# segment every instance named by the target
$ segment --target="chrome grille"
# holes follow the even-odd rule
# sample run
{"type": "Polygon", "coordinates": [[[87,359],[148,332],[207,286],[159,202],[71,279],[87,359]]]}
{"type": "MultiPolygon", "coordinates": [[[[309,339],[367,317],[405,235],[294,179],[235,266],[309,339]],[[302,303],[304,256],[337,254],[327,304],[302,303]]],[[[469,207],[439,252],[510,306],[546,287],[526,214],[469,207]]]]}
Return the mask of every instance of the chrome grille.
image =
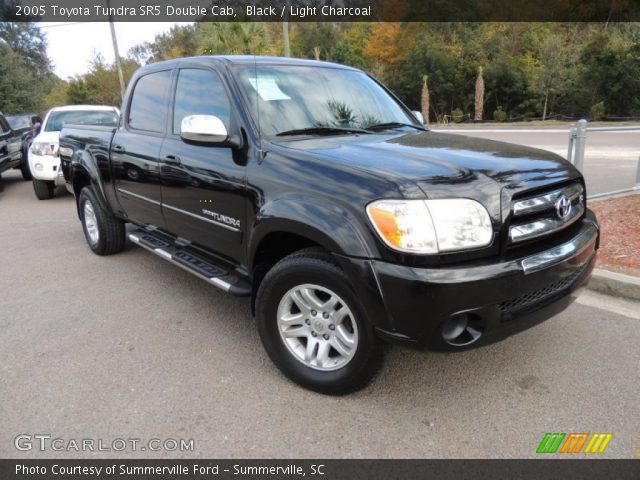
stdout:
{"type": "Polygon", "coordinates": [[[512,219],[509,231],[509,243],[513,244],[546,236],[566,228],[581,218],[585,209],[583,186],[577,182],[563,187],[537,195],[514,201],[512,205],[512,219]]]}

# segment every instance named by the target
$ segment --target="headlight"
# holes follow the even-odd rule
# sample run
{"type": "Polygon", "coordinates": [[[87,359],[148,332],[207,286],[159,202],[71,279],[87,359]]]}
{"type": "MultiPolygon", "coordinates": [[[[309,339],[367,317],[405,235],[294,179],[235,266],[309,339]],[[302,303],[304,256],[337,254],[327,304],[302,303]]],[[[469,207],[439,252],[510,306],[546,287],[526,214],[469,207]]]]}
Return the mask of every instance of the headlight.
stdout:
{"type": "Polygon", "coordinates": [[[58,146],[43,142],[34,142],[31,147],[31,152],[35,155],[42,156],[46,155],[47,156],[57,156],[57,147],[58,146]]]}
{"type": "Polygon", "coordinates": [[[73,149],[68,147],[60,147],[58,151],[59,151],[59,155],[62,157],[70,158],[73,154],[73,149]]]}
{"type": "Polygon", "coordinates": [[[490,218],[485,208],[478,202],[468,199],[439,199],[437,200],[379,200],[368,205],[366,210],[369,218],[377,232],[386,244],[393,249],[404,252],[422,254],[428,254],[477,248],[489,245],[492,241],[493,233],[490,218]]]}

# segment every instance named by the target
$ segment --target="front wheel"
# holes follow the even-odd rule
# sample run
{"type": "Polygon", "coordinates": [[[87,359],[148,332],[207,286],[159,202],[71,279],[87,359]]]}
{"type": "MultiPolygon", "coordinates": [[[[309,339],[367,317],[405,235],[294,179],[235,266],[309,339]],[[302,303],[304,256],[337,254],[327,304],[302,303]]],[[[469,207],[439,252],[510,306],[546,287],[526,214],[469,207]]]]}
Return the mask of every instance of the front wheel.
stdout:
{"type": "Polygon", "coordinates": [[[32,176],[28,160],[28,152],[31,144],[29,143],[24,149],[22,158],[20,166],[20,169],[23,180],[27,181],[32,179],[32,176]]]}
{"type": "Polygon", "coordinates": [[[53,198],[55,186],[53,181],[45,181],[41,180],[33,179],[33,186],[36,197],[40,200],[44,200],[53,198]]]}
{"type": "Polygon", "coordinates": [[[99,255],[110,255],[124,250],[125,244],[125,227],[123,221],[114,217],[101,206],[96,196],[91,187],[84,187],[81,192],[78,201],[80,215],[86,240],[89,246],[93,252],[99,255]]]}
{"type": "Polygon", "coordinates": [[[301,251],[283,259],[270,270],[262,281],[256,300],[258,328],[264,346],[275,365],[290,379],[307,388],[326,394],[339,395],[353,392],[362,388],[370,382],[380,368],[383,354],[381,342],[375,335],[371,324],[365,319],[365,315],[345,273],[338,267],[328,253],[315,249],[301,251]]]}

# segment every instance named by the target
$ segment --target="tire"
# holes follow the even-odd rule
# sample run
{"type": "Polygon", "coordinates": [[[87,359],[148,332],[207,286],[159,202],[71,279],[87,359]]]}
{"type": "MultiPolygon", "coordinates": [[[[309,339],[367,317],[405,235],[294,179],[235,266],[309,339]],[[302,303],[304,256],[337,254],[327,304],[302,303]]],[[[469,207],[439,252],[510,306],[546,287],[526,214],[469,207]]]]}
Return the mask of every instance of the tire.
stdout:
{"type": "Polygon", "coordinates": [[[32,175],[30,169],[28,159],[28,151],[31,145],[27,145],[25,149],[23,151],[23,155],[20,167],[20,169],[22,176],[23,180],[27,181],[32,179],[32,175]]]}
{"type": "Polygon", "coordinates": [[[273,362],[288,378],[304,387],[324,394],[341,395],[354,392],[366,386],[371,381],[382,365],[383,346],[367,319],[347,276],[337,265],[327,252],[314,248],[300,251],[281,260],[266,275],[259,288],[256,300],[256,314],[259,333],[265,349],[273,362]]]}
{"type": "Polygon", "coordinates": [[[47,181],[32,179],[33,186],[36,197],[40,200],[45,200],[53,198],[54,194],[54,181],[47,181]]]}
{"type": "Polygon", "coordinates": [[[123,221],[112,216],[107,211],[103,209],[91,187],[86,186],[82,189],[78,201],[79,211],[84,233],[88,244],[92,251],[98,255],[109,255],[121,252],[125,247],[125,226],[123,221]]]}

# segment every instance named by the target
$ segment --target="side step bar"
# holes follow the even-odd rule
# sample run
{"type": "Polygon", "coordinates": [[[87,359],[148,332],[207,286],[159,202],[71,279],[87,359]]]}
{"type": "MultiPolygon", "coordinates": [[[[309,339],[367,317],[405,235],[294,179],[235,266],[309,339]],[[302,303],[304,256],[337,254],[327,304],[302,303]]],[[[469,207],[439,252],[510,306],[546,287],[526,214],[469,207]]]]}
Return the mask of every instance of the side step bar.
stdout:
{"type": "Polygon", "coordinates": [[[210,259],[205,259],[196,252],[192,252],[186,247],[182,247],[152,232],[139,229],[127,234],[130,241],[144,248],[215,286],[227,292],[237,296],[251,296],[251,286],[249,281],[221,264],[216,264],[210,259]]]}

